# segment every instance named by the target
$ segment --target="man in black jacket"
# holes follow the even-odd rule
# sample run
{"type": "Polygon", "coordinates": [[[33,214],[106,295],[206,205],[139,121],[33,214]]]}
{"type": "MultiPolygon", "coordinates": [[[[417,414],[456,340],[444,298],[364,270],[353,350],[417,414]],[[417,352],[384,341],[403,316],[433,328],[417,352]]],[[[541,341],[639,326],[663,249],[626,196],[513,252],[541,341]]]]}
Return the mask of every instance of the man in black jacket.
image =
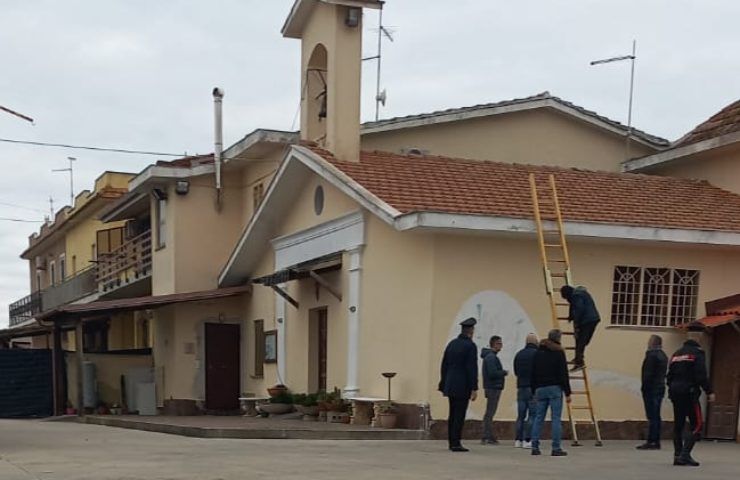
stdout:
{"type": "Polygon", "coordinates": [[[662,337],[653,334],[648,341],[648,348],[642,366],[642,377],[641,388],[647,420],[649,425],[647,439],[645,443],[635,448],[642,450],[653,450],[660,449],[661,419],[661,408],[665,392],[665,382],[668,360],[662,349],[662,337]]]}
{"type": "Polygon", "coordinates": [[[447,345],[441,364],[441,378],[438,388],[448,399],[449,404],[448,427],[448,435],[449,449],[454,452],[468,452],[461,444],[462,431],[469,402],[477,399],[478,379],[477,348],[472,339],[476,322],[475,318],[469,318],[460,323],[462,330],[459,336],[447,345]]]}
{"type": "Polygon", "coordinates": [[[573,321],[575,342],[575,356],[573,362],[574,366],[572,370],[578,370],[584,368],[585,364],[584,359],[584,352],[586,347],[590,342],[597,326],[600,321],[600,316],[596,308],[595,303],[592,297],[585,287],[581,286],[575,288],[569,285],[564,285],[561,289],[561,297],[570,303],[569,316],[569,321],[573,321]]]}
{"type": "Polygon", "coordinates": [[[674,415],[674,465],[687,466],[700,466],[691,456],[691,452],[696,441],[700,439],[702,427],[702,414],[699,399],[703,389],[709,402],[714,402],[714,396],[707,375],[705,354],[697,342],[691,339],[684,342],[683,346],[671,356],[667,378],[669,397],[673,403],[674,415]],[[683,433],[687,417],[689,421],[690,432],[683,433]]]}
{"type": "Polygon", "coordinates": [[[514,371],[517,378],[517,413],[515,443],[515,448],[531,448],[531,427],[535,411],[536,402],[534,400],[531,385],[531,376],[533,365],[539,342],[535,333],[529,333],[526,338],[526,346],[515,355],[514,362],[514,371]]]}
{"type": "Polygon", "coordinates": [[[536,414],[532,428],[532,455],[540,455],[540,435],[548,408],[551,412],[552,442],[552,456],[566,456],[567,452],[561,450],[561,438],[562,434],[561,417],[563,404],[562,399],[564,393],[568,404],[571,400],[570,396],[571,392],[566,358],[561,342],[561,330],[555,329],[548,332],[548,338],[542,341],[535,356],[531,376],[531,387],[537,403],[536,414]]]}

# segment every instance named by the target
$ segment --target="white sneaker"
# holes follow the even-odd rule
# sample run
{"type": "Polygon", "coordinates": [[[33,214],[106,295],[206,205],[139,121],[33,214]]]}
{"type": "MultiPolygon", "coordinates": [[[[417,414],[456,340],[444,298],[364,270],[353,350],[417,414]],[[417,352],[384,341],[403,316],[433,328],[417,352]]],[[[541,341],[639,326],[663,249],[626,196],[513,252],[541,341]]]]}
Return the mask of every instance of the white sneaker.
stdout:
{"type": "Polygon", "coordinates": [[[531,441],[525,441],[523,442],[522,443],[522,448],[527,449],[532,449],[532,445],[531,441]]]}
{"type": "Polygon", "coordinates": [[[519,440],[516,440],[514,444],[514,448],[522,448],[523,442],[519,440]]]}

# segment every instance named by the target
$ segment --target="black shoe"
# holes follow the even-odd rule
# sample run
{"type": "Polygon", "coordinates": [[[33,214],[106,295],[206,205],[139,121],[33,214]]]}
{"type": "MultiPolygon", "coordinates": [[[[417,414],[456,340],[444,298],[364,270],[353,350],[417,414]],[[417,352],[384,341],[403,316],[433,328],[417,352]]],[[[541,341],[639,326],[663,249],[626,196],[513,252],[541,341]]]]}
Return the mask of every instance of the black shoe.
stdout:
{"type": "Polygon", "coordinates": [[[660,450],[660,444],[659,444],[647,442],[646,443],[639,445],[635,448],[639,450],[660,450]]]}
{"type": "Polygon", "coordinates": [[[468,452],[469,450],[461,445],[459,446],[450,447],[450,451],[455,452],[468,452]]]}
{"type": "Polygon", "coordinates": [[[585,366],[584,364],[576,364],[571,368],[570,372],[574,372],[582,370],[586,367],[585,366]]]}
{"type": "Polygon", "coordinates": [[[539,448],[537,448],[533,447],[531,451],[531,455],[541,455],[541,452],[539,448]]]}
{"type": "Polygon", "coordinates": [[[687,466],[696,467],[700,466],[700,463],[694,460],[690,455],[685,455],[687,456],[682,455],[682,456],[675,458],[674,459],[674,465],[683,466],[687,466]]]}
{"type": "Polygon", "coordinates": [[[497,445],[499,444],[498,440],[494,439],[482,439],[481,442],[482,445],[497,445]]]}
{"type": "Polygon", "coordinates": [[[557,449],[559,450],[553,450],[551,454],[551,456],[567,456],[568,454],[567,452],[561,449],[557,449]]]}

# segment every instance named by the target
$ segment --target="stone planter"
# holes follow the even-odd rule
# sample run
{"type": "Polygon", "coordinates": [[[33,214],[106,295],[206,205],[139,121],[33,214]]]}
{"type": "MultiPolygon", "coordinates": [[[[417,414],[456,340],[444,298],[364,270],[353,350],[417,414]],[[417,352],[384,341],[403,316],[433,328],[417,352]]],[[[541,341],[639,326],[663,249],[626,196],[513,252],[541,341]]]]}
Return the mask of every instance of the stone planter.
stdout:
{"type": "Polygon", "coordinates": [[[327,412],[327,423],[349,423],[350,417],[348,413],[342,412],[327,412]]]}
{"type": "Polygon", "coordinates": [[[396,428],[397,420],[397,413],[378,413],[376,421],[376,425],[381,428],[392,429],[396,428]]]}
{"type": "Polygon", "coordinates": [[[312,406],[294,405],[296,411],[306,416],[309,416],[316,417],[319,415],[319,411],[318,406],[312,406]]]}
{"type": "Polygon", "coordinates": [[[262,404],[257,407],[260,412],[267,413],[271,415],[277,415],[291,413],[293,410],[293,405],[289,404],[271,403],[266,404],[262,404]]]}

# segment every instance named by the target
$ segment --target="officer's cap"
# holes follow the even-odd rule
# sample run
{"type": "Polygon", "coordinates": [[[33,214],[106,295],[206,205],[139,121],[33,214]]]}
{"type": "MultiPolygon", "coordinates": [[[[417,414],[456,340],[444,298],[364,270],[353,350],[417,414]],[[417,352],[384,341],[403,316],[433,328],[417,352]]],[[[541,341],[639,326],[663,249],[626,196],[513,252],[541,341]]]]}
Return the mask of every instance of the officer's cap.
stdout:
{"type": "Polygon", "coordinates": [[[475,326],[477,322],[475,318],[471,317],[468,318],[463,321],[459,324],[463,327],[471,327],[475,326]]]}

